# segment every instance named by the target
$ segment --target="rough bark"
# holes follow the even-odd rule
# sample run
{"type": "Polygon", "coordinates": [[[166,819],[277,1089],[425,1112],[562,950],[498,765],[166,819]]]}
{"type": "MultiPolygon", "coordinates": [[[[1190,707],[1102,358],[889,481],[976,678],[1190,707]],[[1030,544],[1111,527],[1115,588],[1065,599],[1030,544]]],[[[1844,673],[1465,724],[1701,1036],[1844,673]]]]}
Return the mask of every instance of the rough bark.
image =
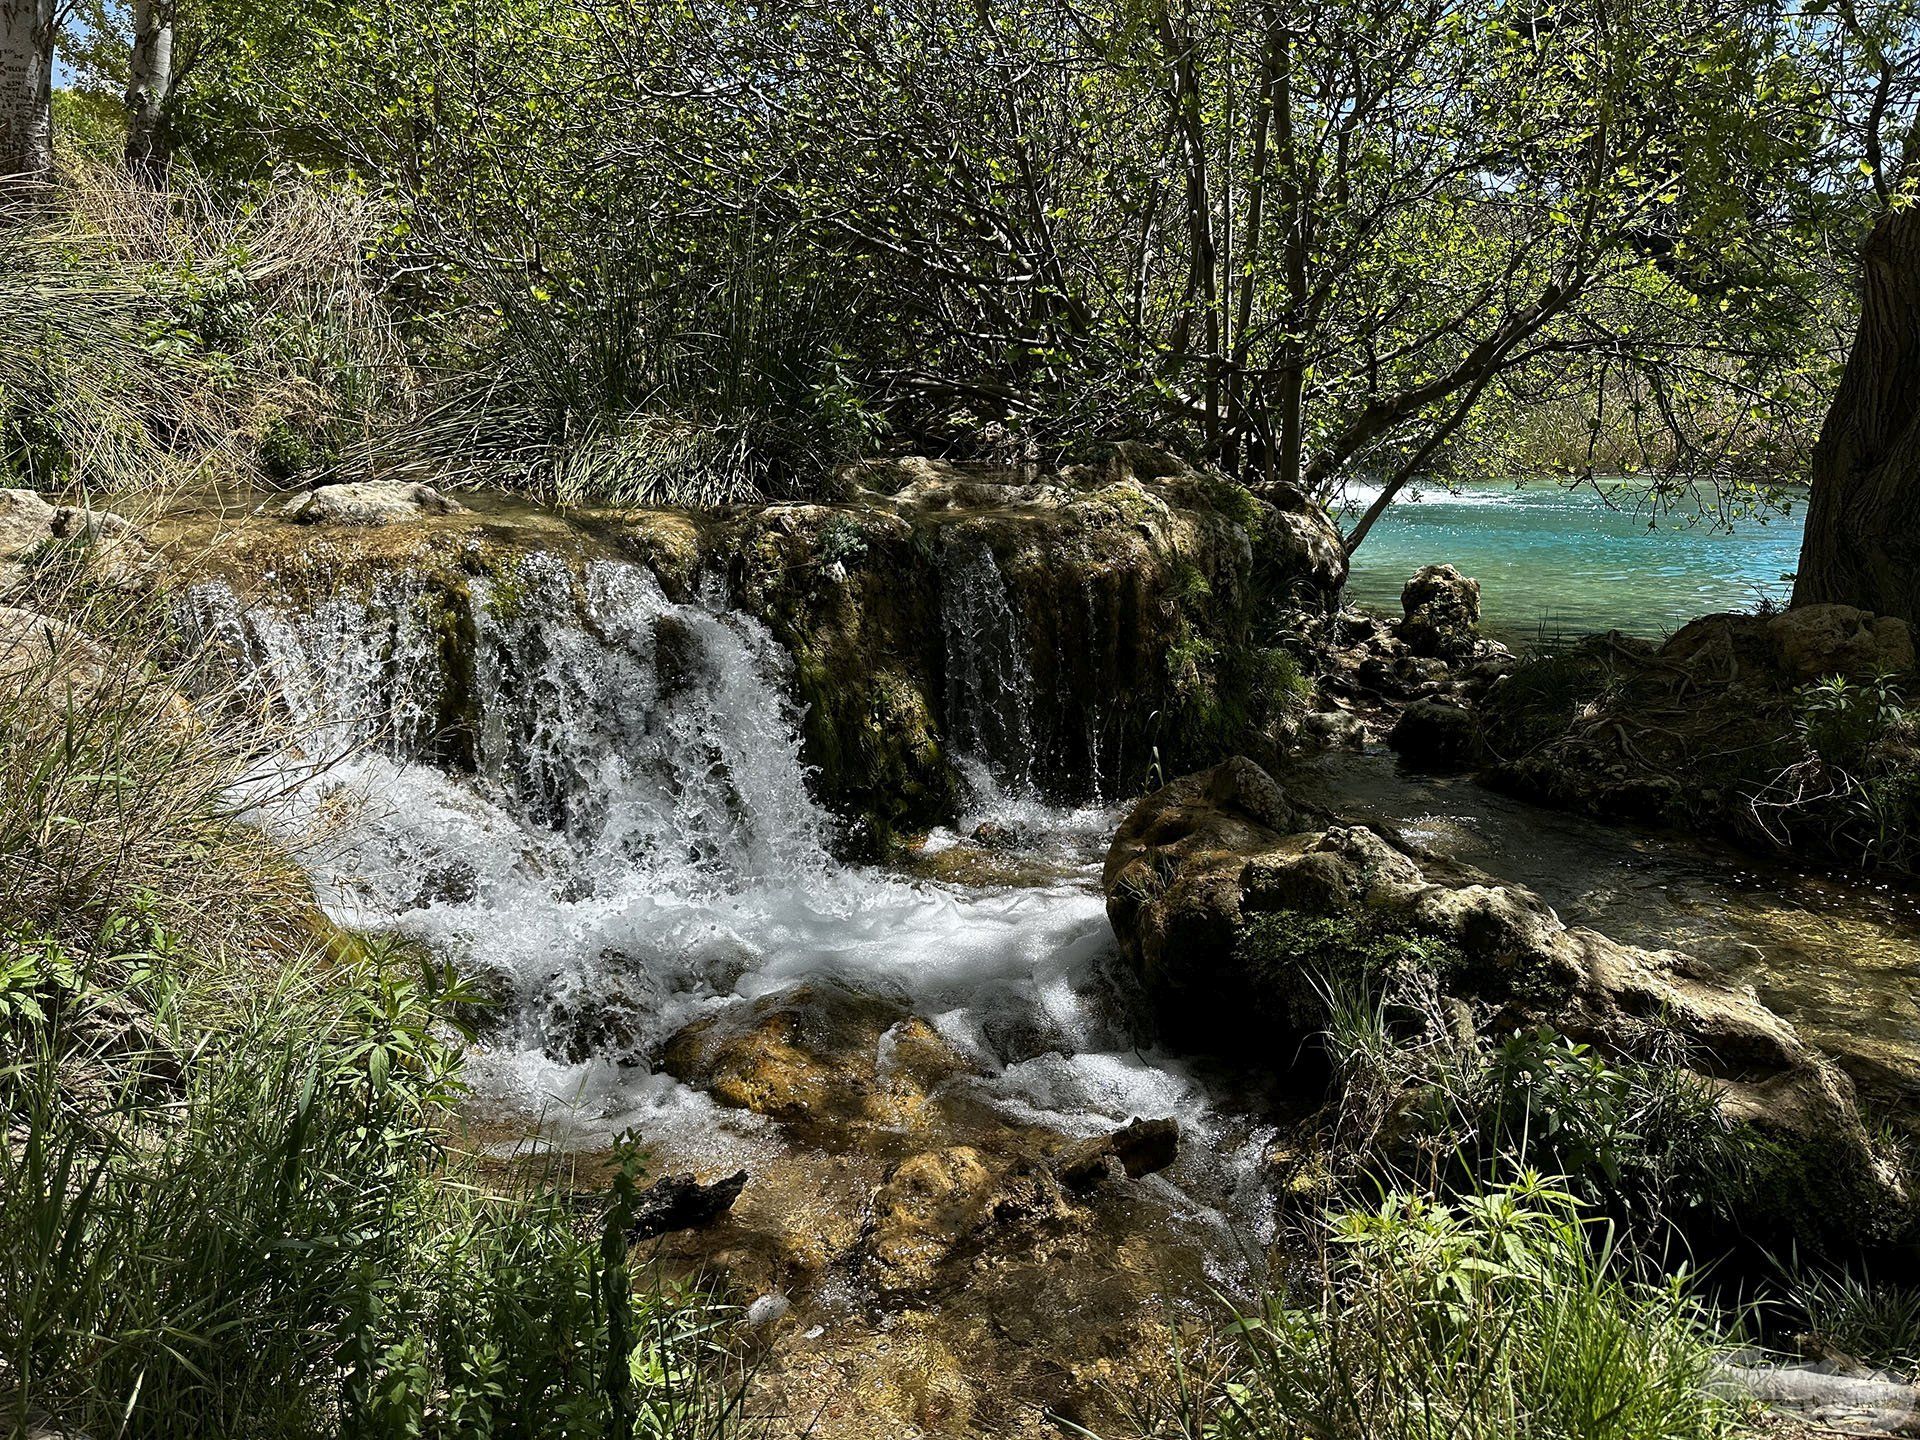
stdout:
{"type": "Polygon", "coordinates": [[[1920,623],[1920,211],[1900,210],[1881,217],[1864,245],[1861,318],[1856,340],[1813,454],[1807,523],[1793,600],[1795,605],[1838,602],[1920,623]]]}
{"type": "Polygon", "coordinates": [[[165,106],[173,83],[173,58],[176,0],[136,0],[134,7],[134,34],[125,102],[130,116],[125,158],[129,170],[156,182],[164,178],[170,157],[165,106]]]}
{"type": "Polygon", "coordinates": [[[11,185],[44,183],[52,168],[51,98],[54,33],[54,0],[0,0],[0,181],[11,185]]]}

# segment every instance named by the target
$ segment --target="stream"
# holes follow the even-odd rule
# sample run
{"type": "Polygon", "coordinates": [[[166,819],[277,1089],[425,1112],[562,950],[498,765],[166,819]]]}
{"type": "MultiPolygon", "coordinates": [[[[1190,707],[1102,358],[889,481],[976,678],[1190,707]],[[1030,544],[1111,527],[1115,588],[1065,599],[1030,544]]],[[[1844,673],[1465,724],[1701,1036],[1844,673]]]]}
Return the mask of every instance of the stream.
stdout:
{"type": "MultiPolygon", "coordinates": [[[[969,627],[949,641],[953,730],[973,744],[969,813],[894,865],[852,865],[834,858],[835,820],[809,797],[784,651],[716,593],[675,603],[643,567],[597,560],[580,571],[534,556],[510,586],[475,580],[471,753],[453,760],[435,748],[450,682],[425,594],[394,578],[303,610],[243,603],[217,582],[194,591],[193,616],[206,637],[233,648],[300,739],[259,778],[280,799],[262,817],[312,870],[323,907],[340,924],[416,936],[495,993],[499,1016],[469,1067],[481,1129],[502,1156],[538,1146],[590,1157],[635,1132],[659,1168],[754,1176],[722,1239],[693,1254],[756,1294],[749,1315],[779,1326],[784,1402],[828,1417],[816,1434],[861,1434],[862,1415],[896,1414],[905,1433],[1015,1433],[1039,1411],[1006,1398],[1024,1390],[1067,1412],[1126,1347],[1152,1343],[1150,1325],[1262,1285],[1287,1202],[1270,1188],[1271,1097],[1239,1077],[1159,1051],[1115,959],[1098,879],[1121,797],[1065,807],[1032,799],[1017,691],[1024,671],[1008,617],[956,577],[969,627]],[[912,1284],[862,1255],[864,1211],[897,1165],[965,1152],[999,1175],[1068,1141],[1161,1115],[1180,1121],[1179,1160],[1103,1201],[1082,1240],[988,1260],[937,1256],[912,1284]],[[662,1064],[689,1035],[722,1036],[719,1078],[662,1064]]],[[[1469,783],[1410,775],[1382,752],[1297,761],[1278,778],[1303,797],[1539,891],[1568,919],[1637,944],[1691,948],[1773,1004],[1875,1089],[1907,1095],[1920,1066],[1920,911],[1912,897],[1843,878],[1779,873],[1706,846],[1542,811],[1469,783]]]]}

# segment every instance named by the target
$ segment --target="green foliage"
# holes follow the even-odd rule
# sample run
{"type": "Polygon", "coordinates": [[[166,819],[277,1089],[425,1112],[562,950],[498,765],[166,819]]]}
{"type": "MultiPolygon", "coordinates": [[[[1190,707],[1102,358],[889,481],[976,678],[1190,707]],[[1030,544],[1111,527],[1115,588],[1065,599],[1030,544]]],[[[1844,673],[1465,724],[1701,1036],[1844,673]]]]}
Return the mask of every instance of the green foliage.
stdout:
{"type": "Polygon", "coordinates": [[[1646,1230],[1666,1216],[1722,1207],[1746,1188],[1752,1156],[1750,1144],[1723,1118],[1710,1086],[1674,1065],[1607,1059],[1587,1045],[1544,1030],[1517,1032],[1493,1047],[1482,1071],[1464,1093],[1465,1134],[1482,1167],[1491,1162],[1541,1167],[1571,1178],[1566,1183],[1580,1198],[1624,1222],[1646,1230]]]}
{"type": "Polygon", "coordinates": [[[352,178],[381,200],[386,228],[372,250],[417,350],[447,387],[409,437],[420,458],[572,499],[710,499],[815,487],[832,461],[871,448],[890,430],[1021,459],[1149,433],[1235,473],[1299,484],[1330,499],[1354,476],[1504,466],[1525,458],[1509,418],[1547,411],[1570,417],[1564,454],[1595,463],[1586,430],[1622,435],[1620,452],[1741,487],[1794,462],[1832,377],[1813,217],[1797,226],[1795,169],[1816,163],[1818,101],[1834,67],[1793,19],[1711,0],[1623,15],[1584,0],[1519,11],[1506,0],[1415,10],[1363,0],[1283,12],[1264,0],[1090,10],[1053,0],[1004,12],[930,3],[786,11],[737,0],[702,6],[405,0],[395,6],[197,7],[182,22],[192,72],[174,104],[173,128],[197,162],[239,186],[290,166],[352,178]]]}
{"type": "Polygon", "coordinates": [[[1356,987],[1377,992],[1391,983],[1413,976],[1439,979],[1461,963],[1459,948],[1445,941],[1418,934],[1371,913],[1324,915],[1285,910],[1253,915],[1238,942],[1241,957],[1258,971],[1300,970],[1317,977],[1321,984],[1348,991],[1356,987]]]}
{"type": "Polygon", "coordinates": [[[1920,721],[1906,705],[1902,677],[1884,676],[1859,683],[1834,675],[1799,688],[1791,698],[1791,722],[1800,753],[1762,783],[1754,783],[1754,810],[1774,832],[1792,835],[1818,830],[1825,849],[1865,866],[1910,869],[1920,860],[1920,721]]]}
{"type": "Polygon", "coordinates": [[[31,930],[1,940],[0,1098],[14,1137],[0,1152],[0,1408],[16,1426],[40,1408],[66,1428],[139,1437],[229,1435],[715,1437],[731,1432],[739,1397],[715,1382],[714,1315],[670,1291],[635,1294],[622,1247],[632,1178],[593,1234],[552,1191],[537,1186],[524,1198],[481,1192],[440,1140],[443,1108],[459,1093],[457,1018],[473,999],[448,973],[375,943],[349,976],[292,975],[206,1026],[194,977],[206,967],[143,915],[119,916],[85,955],[31,930]]]}
{"type": "Polygon", "coordinates": [[[1682,1276],[1650,1285],[1636,1281],[1574,1196],[1532,1176],[1448,1204],[1404,1192],[1389,1192],[1376,1207],[1332,1216],[1320,1292],[1301,1301],[1277,1300],[1237,1319],[1212,1362],[1188,1361],[1178,1397],[1141,1423],[1141,1435],[1181,1440],[1312,1440],[1332,1436],[1392,1440],[1710,1440],[1736,1432],[1739,1411],[1710,1392],[1714,1335],[1682,1276]]]}
{"type": "Polygon", "coordinates": [[[1920,1290],[1866,1274],[1795,1263],[1786,1269],[1783,1282],[1786,1298],[1804,1320],[1807,1332],[1823,1347],[1872,1366],[1888,1368],[1909,1376],[1920,1374],[1920,1290]]]}

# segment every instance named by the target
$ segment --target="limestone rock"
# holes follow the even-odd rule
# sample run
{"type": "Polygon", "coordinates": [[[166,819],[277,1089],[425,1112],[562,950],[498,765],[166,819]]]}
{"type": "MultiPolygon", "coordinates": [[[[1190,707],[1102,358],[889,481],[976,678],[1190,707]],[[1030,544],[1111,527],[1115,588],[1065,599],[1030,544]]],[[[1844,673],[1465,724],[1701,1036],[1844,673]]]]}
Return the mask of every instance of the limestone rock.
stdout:
{"type": "Polygon", "coordinates": [[[1177,1156],[1179,1125],[1173,1118],[1145,1119],[1136,1118],[1118,1130],[1070,1145],[1055,1158],[1054,1168],[1062,1183],[1077,1190],[1095,1184],[1116,1170],[1133,1179],[1168,1168],[1177,1156]]]}
{"type": "Polygon", "coordinates": [[[17,591],[28,582],[30,567],[44,567],[94,585],[122,591],[148,584],[165,572],[165,562],[142,528],[117,514],[74,506],[56,506],[31,490],[0,488],[0,595],[17,591]]]}
{"type": "Polygon", "coordinates": [[[1770,618],[1765,627],[1782,667],[1793,680],[1804,681],[1833,673],[1857,680],[1912,671],[1915,666],[1915,647],[1907,621],[1891,616],[1878,616],[1841,604],[1819,604],[1796,607],[1770,618]]]}
{"type": "Polygon", "coordinates": [[[912,1128],[925,1115],[930,1091],[942,1081],[972,1068],[924,1021],[907,1014],[902,1004],[825,980],[810,982],[690,1024],[667,1041],[663,1067],[677,1078],[706,1091],[722,1103],[789,1122],[912,1128]]]}
{"type": "Polygon", "coordinates": [[[0,489],[0,594],[13,589],[23,577],[23,562],[52,537],[55,507],[35,492],[23,489],[0,489]]]}
{"type": "Polygon", "coordinates": [[[80,698],[95,693],[110,679],[111,654],[67,622],[25,608],[0,605],[0,687],[12,691],[30,687],[52,695],[69,692],[80,698]]]}
{"type": "Polygon", "coordinates": [[[301,524],[331,523],[364,526],[386,526],[434,516],[463,513],[466,507],[423,482],[369,481],[330,485],[296,496],[283,507],[283,516],[301,524]]]}
{"type": "Polygon", "coordinates": [[[1474,628],[1479,619],[1480,584],[1449,564],[1424,566],[1409,579],[1401,592],[1404,617],[1399,628],[1400,637],[1416,655],[1441,658],[1471,654],[1475,643],[1474,628]]]}
{"type": "MultiPolygon", "coordinates": [[[[1824,1204],[1836,1226],[1897,1227],[1910,1223],[1905,1179],[1863,1127],[1851,1082],[1748,991],[1709,984],[1688,956],[1630,948],[1589,930],[1569,928],[1532,892],[1447,862],[1415,857],[1367,826],[1272,825],[1253,813],[1242,797],[1262,794],[1243,762],[1179,779],[1135,805],[1115,838],[1103,873],[1108,910],[1122,953],[1153,997],[1162,1032],[1177,1045],[1250,1057],[1292,1074],[1325,1024],[1326,936],[1361,956],[1368,936],[1396,937],[1382,952],[1420,972],[1401,976],[1444,1002],[1466,1004],[1480,1031],[1494,1036],[1545,1028],[1619,1057],[1683,1055],[1682,1063],[1714,1092],[1727,1124],[1749,1126],[1781,1155],[1805,1164],[1791,1179],[1797,1205],[1814,1205],[1812,1186],[1831,1188],[1824,1204]]],[[[1253,807],[1276,817],[1282,812],[1266,799],[1253,807]]]]}

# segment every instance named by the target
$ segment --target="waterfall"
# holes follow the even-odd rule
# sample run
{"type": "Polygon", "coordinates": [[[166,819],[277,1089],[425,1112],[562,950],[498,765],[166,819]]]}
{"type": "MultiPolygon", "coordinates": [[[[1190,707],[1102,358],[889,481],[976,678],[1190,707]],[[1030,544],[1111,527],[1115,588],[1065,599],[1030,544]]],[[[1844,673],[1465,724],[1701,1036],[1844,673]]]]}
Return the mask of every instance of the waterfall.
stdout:
{"type": "MultiPolygon", "coordinates": [[[[253,779],[255,815],[311,873],[321,905],[340,924],[418,938],[497,995],[499,1021],[467,1068],[485,1096],[558,1117],[577,1134],[605,1135],[633,1125],[682,1164],[758,1164],[778,1142],[768,1125],[651,1071],[666,1040],[691,1020],[822,978],[848,985],[924,1017],[977,1072],[966,1082],[1010,1120],[1088,1135],[1140,1115],[1177,1113],[1194,1136],[1220,1133],[1208,1094],[1171,1061],[1138,1051],[1135,1026],[1106,978],[1113,945],[1097,883],[1113,812],[1053,809],[1029,793],[1003,797],[1034,876],[1020,883],[953,883],[833,860],[830,817],[808,796],[788,657],[759,622],[729,609],[716,591],[674,602],[645,568],[600,562],[579,570],[537,554],[496,575],[453,586],[392,574],[317,601],[242,600],[217,583],[190,593],[187,624],[234,659],[259,702],[284,714],[295,740],[253,779]]],[[[1033,757],[1026,660],[1005,645],[1014,608],[1003,578],[977,553],[953,574],[955,650],[957,694],[978,738],[1017,774],[1033,757]]],[[[1238,1147],[1234,1175],[1257,1171],[1257,1148],[1238,1147]]],[[[929,841],[928,854],[963,843],[948,831],[929,841]]]]}
{"type": "MultiPolygon", "coordinates": [[[[322,905],[344,924],[414,934],[508,992],[508,1044],[561,1063],[646,1063],[673,1030],[712,1008],[825,974],[905,999],[993,1066],[1016,1057],[994,1037],[1020,1033],[1066,1054],[1123,1039],[1082,999],[1111,943],[1095,881],[1111,815],[1026,808],[1028,828],[1056,827],[1064,859],[1059,883],[980,892],[837,863],[828,849],[830,819],[806,793],[797,714],[785,688],[790,660],[758,622],[727,609],[716,594],[677,604],[643,567],[598,562],[579,575],[554,559],[534,555],[497,580],[474,579],[463,597],[402,577],[310,605],[241,604],[225,586],[202,586],[192,594],[192,624],[243,659],[263,697],[288,713],[301,740],[262,780],[274,803],[263,815],[314,874],[322,905]]],[[[981,685],[1012,687],[1021,671],[981,669],[981,685]]],[[[1013,725],[1024,712],[1005,687],[994,693],[1013,725]]],[[[976,576],[988,612],[1008,599],[976,576]]]]}
{"type": "Polygon", "coordinates": [[[1028,627],[989,542],[950,540],[940,568],[940,606],[945,644],[946,714],[949,742],[957,753],[985,766],[993,781],[1020,795],[1033,792],[1038,743],[1033,718],[1034,679],[1027,651],[1028,627]]]}

